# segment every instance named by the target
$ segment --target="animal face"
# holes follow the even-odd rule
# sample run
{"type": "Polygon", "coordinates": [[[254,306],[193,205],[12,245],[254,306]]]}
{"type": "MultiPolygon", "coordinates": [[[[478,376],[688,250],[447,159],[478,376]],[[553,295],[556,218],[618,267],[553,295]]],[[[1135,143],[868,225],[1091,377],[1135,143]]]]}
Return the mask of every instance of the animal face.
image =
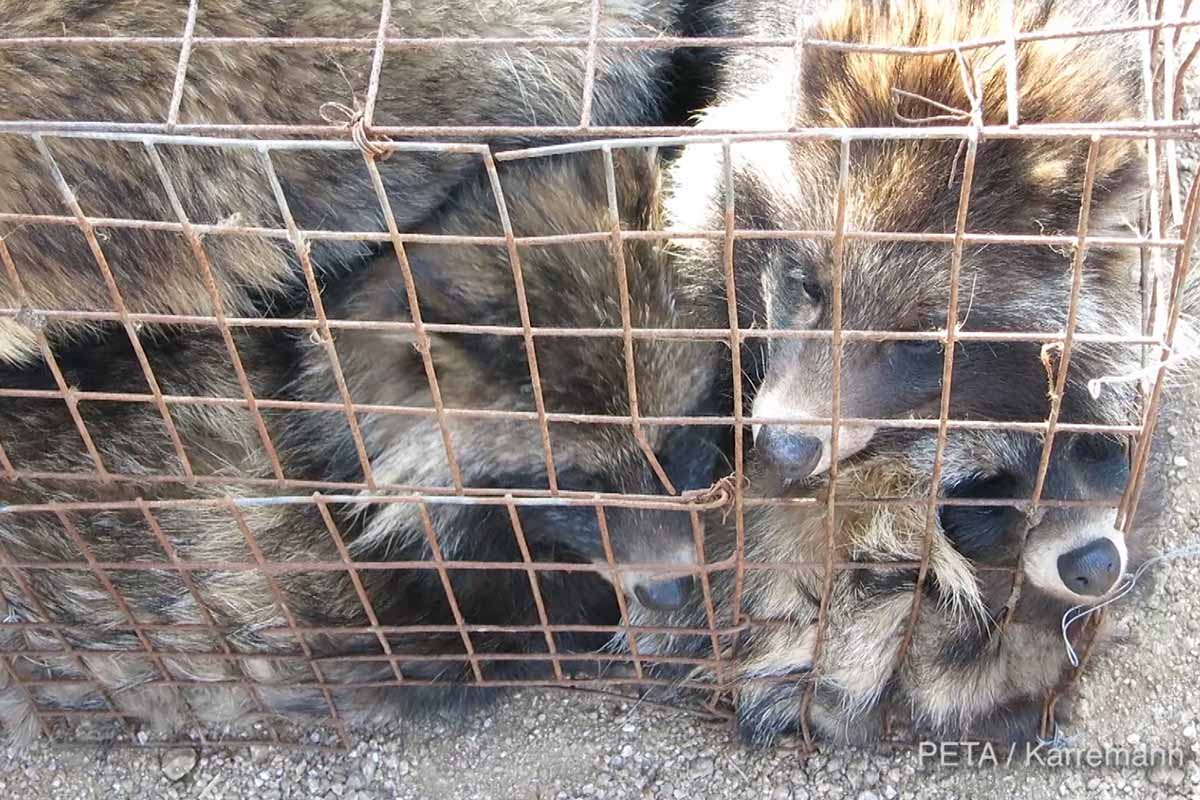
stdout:
{"type": "MultiPolygon", "coordinates": [[[[601,573],[631,600],[655,610],[675,610],[691,600],[694,587],[693,569],[698,562],[696,543],[697,530],[688,511],[609,505],[599,510],[592,504],[568,505],[549,503],[521,506],[518,516],[531,546],[545,553],[548,560],[578,560],[606,566],[617,565],[617,569],[601,573]]],[[[627,431],[609,431],[603,435],[587,435],[588,450],[602,454],[603,462],[579,462],[558,471],[558,484],[561,490],[594,493],[662,494],[664,487],[627,431]]],[[[724,451],[721,432],[715,429],[675,427],[661,437],[656,456],[675,489],[680,492],[708,487],[719,470],[724,451]]],[[[519,485],[538,470],[532,463],[526,476],[512,476],[506,486],[519,485]]],[[[587,434],[586,428],[572,435],[587,434]]]]}
{"type": "MultiPolygon", "coordinates": [[[[978,564],[1016,566],[1016,557],[1024,539],[1025,550],[1020,566],[1030,587],[1055,604],[1093,604],[1109,596],[1129,564],[1129,547],[1122,532],[1116,528],[1116,508],[1101,506],[1048,506],[1030,519],[1022,509],[1001,505],[947,506],[941,507],[939,519],[943,534],[961,554],[978,564]]],[[[1067,434],[1055,437],[1041,497],[1050,502],[1115,499],[1122,493],[1129,478],[1129,456],[1124,440],[1106,434],[1067,434]]],[[[992,449],[993,460],[981,460],[974,469],[953,469],[943,482],[945,497],[977,500],[1029,498],[1034,489],[1042,447],[1037,436],[1007,434],[1004,447],[992,449]]],[[[1004,585],[984,594],[1007,590],[1004,585]]]]}
{"type": "MultiPolygon", "coordinates": [[[[936,415],[943,383],[944,333],[949,326],[965,332],[1061,331],[1066,321],[1073,262],[1073,247],[966,243],[959,266],[957,317],[948,319],[955,231],[969,152],[964,140],[894,139],[851,140],[844,152],[837,142],[796,140],[733,143],[730,153],[735,226],[754,233],[735,240],[734,258],[743,323],[801,331],[803,338],[767,338],[765,368],[753,405],[755,443],[786,479],[801,479],[863,449],[879,431],[876,423],[849,424],[839,432],[836,453],[831,430],[834,373],[840,373],[840,417],[877,419],[936,415]],[[840,300],[840,327],[848,331],[912,334],[901,342],[848,337],[838,355],[832,345],[836,298],[840,300]],[[938,243],[859,236],[862,232],[943,235],[938,243]],[[815,233],[765,237],[783,231],[815,233]],[[840,220],[845,239],[835,243],[840,220]]],[[[796,117],[787,116],[796,68],[789,54],[732,62],[722,100],[705,115],[702,125],[761,127],[765,129],[916,127],[970,122],[973,109],[984,126],[1007,122],[1005,62],[999,49],[983,48],[948,54],[905,56],[806,47],[797,88],[796,117]]],[[[1087,230],[1093,235],[1127,235],[1139,200],[1140,146],[1131,141],[1102,140],[1091,155],[1085,139],[982,138],[975,153],[965,232],[1075,236],[1090,162],[1093,175],[1087,230]]],[[[1064,39],[1018,45],[1019,107],[1023,124],[1085,123],[1135,118],[1139,107],[1134,42],[1117,36],[1101,42],[1064,39]]],[[[811,38],[866,44],[928,46],[995,35],[1002,28],[997,5],[968,0],[894,1],[838,4],[808,31],[811,38]]],[[[951,415],[996,417],[1018,408],[1021,419],[1045,417],[1044,396],[1035,391],[1018,400],[1013,394],[1045,383],[1038,345],[974,340],[956,345],[951,415]]],[[[1131,275],[1132,250],[1092,247],[1086,252],[1076,331],[1134,333],[1137,286],[1131,275]]],[[[722,147],[690,145],[673,171],[672,226],[721,229],[725,195],[722,147]]],[[[1018,30],[1078,26],[1090,17],[1123,18],[1119,3],[1016,3],[1018,30]]],[[[680,242],[693,258],[720,264],[720,244],[680,242]]],[[[1101,358],[1086,367],[1110,371],[1101,358]]]]}
{"type": "MultiPolygon", "coordinates": [[[[709,486],[718,475],[725,450],[722,430],[645,422],[636,436],[631,419],[720,415],[729,390],[722,343],[637,339],[628,348],[620,336],[571,335],[572,328],[603,328],[619,333],[625,318],[633,328],[699,328],[709,324],[709,288],[678,273],[662,249],[648,242],[628,241],[618,259],[610,241],[521,245],[519,255],[529,325],[558,332],[537,335],[530,344],[520,335],[433,332],[428,353],[448,415],[444,424],[465,486],[498,490],[549,490],[551,486],[542,430],[535,416],[539,404],[550,415],[627,417],[626,422],[548,420],[546,432],[558,488],[570,492],[657,495],[709,486]],[[455,413],[469,409],[520,412],[525,418],[481,418],[455,413]],[[540,374],[536,394],[530,373],[540,374]]],[[[602,519],[586,497],[570,503],[521,503],[516,512],[534,558],[608,564],[610,556],[623,569],[602,571],[633,598],[654,607],[678,606],[686,600],[692,580],[683,568],[696,563],[695,536],[688,512],[608,505],[602,519]],[[664,564],[679,570],[656,571],[636,565],[664,564]]],[[[519,329],[524,323],[506,247],[412,244],[405,251],[426,324],[488,324],[519,329]]],[[[507,166],[502,177],[513,229],[521,237],[612,229],[604,163],[595,153],[568,160],[507,166]]],[[[335,342],[351,394],[359,404],[434,406],[423,359],[410,334],[343,329],[335,342]]],[[[359,417],[377,480],[398,484],[449,487],[453,476],[436,417],[370,412],[359,417]]],[[[330,315],[357,319],[411,320],[407,291],[396,257],[384,257],[330,291],[330,315]]],[[[614,153],[613,171],[621,225],[629,229],[654,229],[657,205],[657,163],[644,153],[614,153]]],[[[500,227],[489,182],[465,185],[436,227],[438,233],[477,235],[500,227]]],[[[440,530],[464,548],[476,547],[486,512],[462,507],[439,507],[440,530]]],[[[397,506],[380,512],[363,537],[364,546],[407,532],[421,534],[412,510],[397,506]]],[[[307,376],[322,398],[338,397],[332,377],[307,376]]],[[[494,534],[511,542],[510,519],[501,514],[494,534]]],[[[358,463],[348,434],[342,437],[351,473],[358,463]]],[[[326,373],[324,353],[314,348],[313,368],[326,373]]]]}

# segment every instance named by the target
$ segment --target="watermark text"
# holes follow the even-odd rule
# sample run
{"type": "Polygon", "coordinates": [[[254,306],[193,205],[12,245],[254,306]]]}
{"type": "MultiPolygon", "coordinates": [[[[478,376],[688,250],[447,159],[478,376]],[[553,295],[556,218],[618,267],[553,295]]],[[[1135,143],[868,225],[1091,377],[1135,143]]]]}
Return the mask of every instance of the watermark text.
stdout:
{"type": "Polygon", "coordinates": [[[1150,745],[1071,747],[1057,746],[1050,741],[1004,744],[981,741],[922,741],[917,748],[918,763],[923,767],[965,767],[974,768],[1043,767],[1078,769],[1137,769],[1158,767],[1179,768],[1185,764],[1185,750],[1181,747],[1158,747],[1150,745]]]}

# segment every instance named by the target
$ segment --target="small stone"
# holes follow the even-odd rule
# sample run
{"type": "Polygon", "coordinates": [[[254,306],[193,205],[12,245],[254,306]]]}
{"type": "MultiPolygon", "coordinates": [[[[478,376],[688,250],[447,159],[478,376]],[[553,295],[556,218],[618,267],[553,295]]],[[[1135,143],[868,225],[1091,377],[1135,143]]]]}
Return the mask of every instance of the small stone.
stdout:
{"type": "Polygon", "coordinates": [[[864,791],[858,795],[858,800],[881,800],[880,796],[873,791],[864,791]]]}
{"type": "Polygon", "coordinates": [[[712,758],[705,758],[696,759],[691,766],[694,774],[699,777],[705,777],[712,774],[715,769],[715,764],[712,758]]]}
{"type": "Polygon", "coordinates": [[[1178,436],[1179,432],[1178,427],[1174,425],[1169,425],[1167,428],[1167,435],[1173,438],[1178,436]]]}
{"type": "Polygon", "coordinates": [[[139,730],[136,734],[136,738],[139,744],[144,746],[148,742],[149,738],[147,732],[143,730],[139,730]]]}
{"type": "Polygon", "coordinates": [[[790,789],[785,786],[779,786],[773,790],[770,796],[770,800],[792,800],[793,795],[790,789]]]}
{"type": "Polygon", "coordinates": [[[1195,725],[1190,725],[1185,727],[1183,731],[1183,737],[1190,739],[1195,739],[1197,736],[1197,729],[1195,725]]]}
{"type": "Polygon", "coordinates": [[[625,744],[622,748],[620,752],[621,757],[628,759],[633,755],[633,748],[630,744],[625,744]]]}
{"type": "Polygon", "coordinates": [[[1178,455],[1173,458],[1173,465],[1176,467],[1183,468],[1189,466],[1189,461],[1184,455],[1178,455]]]}
{"type": "Polygon", "coordinates": [[[195,768],[197,761],[197,754],[192,748],[177,748],[168,751],[162,756],[161,768],[164,775],[172,782],[176,782],[182,779],[195,768]]]}
{"type": "Polygon", "coordinates": [[[407,776],[411,771],[411,764],[405,760],[401,760],[397,766],[397,771],[399,775],[403,776],[407,776]]]}
{"type": "Polygon", "coordinates": [[[1156,764],[1147,772],[1147,778],[1150,783],[1157,785],[1168,785],[1170,777],[1170,768],[1163,764],[1156,764]]]}
{"type": "Polygon", "coordinates": [[[1141,739],[1140,735],[1136,733],[1131,733],[1126,738],[1126,742],[1132,745],[1136,745],[1140,743],[1141,739]]]}

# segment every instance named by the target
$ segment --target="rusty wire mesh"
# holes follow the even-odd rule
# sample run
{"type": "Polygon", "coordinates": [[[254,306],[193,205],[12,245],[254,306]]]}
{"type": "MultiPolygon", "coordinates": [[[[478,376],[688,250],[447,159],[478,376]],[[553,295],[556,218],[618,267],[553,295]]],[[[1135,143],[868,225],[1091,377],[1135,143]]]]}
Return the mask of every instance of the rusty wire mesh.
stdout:
{"type": "MultiPolygon", "coordinates": [[[[326,681],[325,662],[359,659],[387,662],[395,678],[362,686],[411,688],[436,683],[404,676],[407,655],[390,645],[388,634],[452,634],[461,637],[464,654],[441,657],[469,663],[474,686],[537,685],[609,690],[658,684],[690,686],[722,697],[736,690],[718,643],[711,659],[638,653],[637,635],[670,632],[710,636],[715,644],[766,621],[749,619],[740,611],[742,576],[755,570],[821,569],[827,585],[817,626],[824,626],[831,582],[837,571],[877,565],[835,561],[763,564],[744,557],[744,510],[759,504],[789,504],[823,514],[832,541],[835,510],[857,505],[922,505],[928,534],[940,506],[974,502],[938,497],[853,497],[765,498],[744,496],[747,425],[791,421],[750,416],[739,380],[733,380],[731,413],[713,416],[662,417],[639,414],[631,352],[635,341],[671,339],[728,342],[736,377],[742,343],[763,338],[830,338],[836,355],[849,342],[935,338],[947,345],[940,417],[928,419],[864,419],[839,416],[840,362],[835,355],[833,417],[807,421],[832,425],[835,440],[842,427],[883,426],[937,431],[934,487],[949,430],[1020,430],[1044,435],[1044,449],[1033,496],[1004,502],[1026,509],[1081,504],[1116,505],[1129,532],[1148,468],[1151,441],[1166,386],[1165,369],[1149,373],[1139,425],[1060,423],[1059,408],[1072,348],[1081,342],[1139,347],[1148,366],[1166,361],[1171,355],[1196,234],[1198,188],[1180,170],[1178,144],[1197,141],[1197,125],[1184,114],[1184,83],[1200,45],[1190,34],[1200,17],[1166,15],[1160,2],[1137,22],[1064,31],[1033,31],[923,48],[870,46],[789,36],[772,38],[602,37],[596,29],[603,2],[594,1],[592,35],[573,38],[398,38],[388,35],[392,3],[383,2],[376,36],[307,38],[195,36],[198,0],[192,0],[179,36],[52,36],[0,39],[1,49],[116,48],[134,59],[142,48],[176,48],[180,54],[168,105],[156,120],[1,120],[0,134],[30,140],[72,215],[0,212],[4,227],[46,225],[83,232],[108,289],[112,311],[46,309],[27,304],[0,311],[33,330],[57,388],[0,387],[0,398],[64,403],[95,469],[76,472],[32,471],[9,459],[0,430],[0,466],[8,483],[80,485],[79,499],[5,504],[5,515],[53,515],[80,551],[78,560],[20,561],[0,551],[0,567],[41,612],[38,622],[0,621],[0,628],[36,630],[60,643],[51,649],[15,649],[0,653],[0,669],[32,699],[41,686],[80,683],[105,695],[106,709],[35,709],[41,731],[57,745],[91,741],[87,719],[115,719],[127,726],[118,740],[155,747],[174,740],[137,737],[138,720],[122,710],[100,678],[22,677],[16,662],[66,654],[88,675],[87,651],[71,645],[62,633],[82,626],[52,621],[27,578],[36,571],[86,571],[98,579],[127,618],[118,628],[133,635],[160,672],[154,683],[175,692],[215,683],[177,678],[166,663],[177,654],[154,644],[154,632],[173,626],[213,634],[214,650],[185,656],[238,663],[242,676],[224,681],[256,693],[260,688],[241,661],[302,658],[327,703],[328,743],[345,747],[351,736],[331,692],[354,685],[326,681]],[[556,235],[518,236],[508,215],[498,163],[596,151],[604,158],[609,196],[615,196],[612,153],[625,149],[707,143],[722,147],[727,179],[733,150],[745,143],[769,140],[837,142],[844,176],[852,145],[859,140],[956,140],[966,143],[965,173],[988,168],[974,163],[979,141],[1006,138],[1076,139],[1090,146],[1084,185],[1090,188],[1101,143],[1115,138],[1145,141],[1150,185],[1142,230],[1123,237],[1090,235],[1085,201],[1076,235],[1023,235],[965,230],[971,183],[966,177],[953,233],[929,234],[846,229],[765,231],[736,229],[734,186],[727,180],[724,228],[709,230],[604,230],[556,235]],[[859,49],[902,57],[1001,47],[1007,57],[1007,125],[972,123],[912,127],[759,131],[594,125],[591,119],[597,53],[605,49],[666,50],[679,47],[859,49]],[[737,329],[733,241],[757,238],[829,240],[837,253],[847,241],[918,241],[949,245],[953,256],[948,318],[957,319],[962,251],[968,245],[1049,245],[1072,249],[1073,280],[1065,329],[998,332],[843,330],[836,289],[833,330],[737,329]],[[619,328],[551,328],[532,325],[521,280],[521,254],[531,248],[588,242],[611,243],[618,259],[624,242],[707,239],[723,243],[731,329],[648,329],[629,324],[627,286],[618,285],[625,323],[619,328]],[[400,48],[571,48],[585,54],[587,76],[579,124],[566,126],[417,126],[374,123],[385,55],[400,48]],[[344,124],[210,124],[181,121],[180,106],[193,53],[227,48],[267,48],[370,52],[371,67],[365,101],[344,124]],[[654,461],[642,431],[648,426],[733,426],[733,479],[705,492],[615,495],[564,489],[557,484],[551,424],[627,427],[654,461]],[[1022,124],[1014,49],[1024,41],[1134,33],[1141,37],[1148,102],[1144,119],[1068,125],[1022,124]],[[594,507],[607,540],[606,511],[613,508],[657,509],[687,515],[703,549],[703,514],[717,510],[731,515],[740,548],[732,557],[695,566],[617,563],[606,540],[607,565],[534,561],[528,554],[519,509],[547,505],[594,507]],[[621,620],[611,625],[558,625],[548,619],[538,582],[543,573],[602,572],[615,576],[637,568],[698,572],[710,625],[689,630],[632,625],[619,591],[621,620]],[[462,155],[477,160],[495,193],[504,235],[429,235],[399,229],[376,160],[396,152],[462,155]],[[949,400],[955,341],[1031,342],[1060,349],[1060,368],[1047,419],[1006,422],[950,418],[949,400]],[[512,264],[521,325],[424,323],[404,252],[410,244],[503,246],[512,264]],[[268,227],[189,221],[160,153],[163,147],[203,147],[250,152],[261,160],[285,225],[268,227]],[[139,229],[178,235],[191,249],[213,300],[212,316],[130,311],[104,255],[106,230],[139,229]],[[299,228],[274,170],[279,154],[321,150],[363,154],[387,226],[382,232],[299,228]],[[156,168],[176,221],[88,216],[47,144],[77,138],[142,146],[156,168]],[[304,318],[241,317],[224,314],[203,243],[214,237],[265,237],[293,249],[303,269],[312,315],[304,318]],[[430,333],[519,338],[526,349],[534,411],[457,407],[443,402],[430,350],[430,333]],[[395,248],[413,313],[411,322],[332,318],[326,315],[308,247],[318,241],[357,241],[395,248]],[[582,414],[549,410],[542,398],[536,343],[548,337],[616,338],[624,345],[631,403],[628,414],[582,414]],[[429,407],[357,403],[342,376],[333,334],[353,329],[412,335],[434,400],[429,407]],[[256,396],[235,345],[234,332],[265,329],[308,332],[327,350],[341,400],[324,402],[256,396]],[[450,423],[458,418],[536,423],[548,479],[548,488],[468,486],[459,472],[450,423]],[[1089,246],[1125,246],[1141,252],[1145,329],[1140,337],[1075,332],[1084,251],[1089,246]],[[228,352],[242,392],[237,398],[163,393],[141,342],[145,326],[183,325],[216,330],[228,352]],[[297,649],[289,654],[238,653],[190,577],[201,571],[254,572],[264,577],[297,649]],[[116,323],[127,336],[150,391],[126,393],[79,390],[67,381],[43,327],[56,320],[116,323]],[[1073,501],[1042,497],[1053,436],[1066,431],[1132,436],[1132,477],[1123,497],[1073,501]],[[262,412],[288,409],[340,415],[347,421],[363,480],[299,479],[286,475],[262,412]],[[357,419],[364,413],[434,417],[453,477],[449,485],[398,485],[376,477],[357,419]],[[138,404],[155,408],[180,467],[172,473],[126,475],[105,463],[79,407],[86,404],[138,404]],[[271,476],[197,473],[173,419],[187,407],[239,408],[252,415],[271,476]],[[417,507],[434,558],[420,561],[355,561],[329,508],[335,504],[417,507]],[[520,562],[459,561],[443,558],[428,508],[440,504],[493,506],[507,514],[524,559],[520,562]],[[515,570],[525,571],[538,607],[538,625],[474,626],[459,613],[449,570],[515,570]],[[388,626],[375,613],[362,575],[385,570],[433,570],[440,576],[455,624],[388,626]],[[318,511],[338,559],[272,561],[259,545],[246,511],[268,505],[310,505],[318,511]],[[310,627],[295,620],[275,577],[304,571],[348,574],[368,624],[356,627],[310,627]],[[228,512],[244,535],[250,559],[197,562],[178,558],[158,516],[179,507],[228,512]],[[111,580],[113,571],[170,570],[195,598],[201,620],[191,627],[138,621],[111,580]],[[73,520],[97,512],[129,512],[140,517],[163,556],[162,560],[98,561],[73,520]],[[475,653],[472,636],[500,630],[544,636],[546,653],[475,653]],[[579,632],[629,635],[630,653],[562,653],[556,637],[579,632]],[[84,486],[177,486],[185,497],[89,501],[84,486]],[[486,664],[503,660],[549,661],[554,678],[507,681],[487,678],[486,664]],[[323,656],[308,644],[316,636],[376,638],[379,654],[323,656]],[[732,624],[719,625],[706,575],[735,570],[732,624]],[[711,681],[662,680],[644,669],[657,662],[712,667],[711,681]],[[495,152],[480,139],[513,135],[563,139],[562,143],[495,152]],[[631,674],[579,676],[570,664],[627,664],[631,674]],[[188,487],[241,487],[223,497],[186,497],[188,487]]],[[[203,744],[310,744],[308,735],[269,720],[243,735],[191,729],[203,744]]],[[[930,564],[925,559],[877,566],[919,568],[907,642],[930,564]]],[[[19,292],[21,268],[0,236],[0,265],[19,292]]]]}

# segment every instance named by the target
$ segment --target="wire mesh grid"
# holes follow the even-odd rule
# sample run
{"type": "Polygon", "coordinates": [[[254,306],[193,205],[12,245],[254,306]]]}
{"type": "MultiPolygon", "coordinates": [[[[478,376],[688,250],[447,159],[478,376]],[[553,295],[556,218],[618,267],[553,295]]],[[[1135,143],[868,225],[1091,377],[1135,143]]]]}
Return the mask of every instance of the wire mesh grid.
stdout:
{"type": "MultiPolygon", "coordinates": [[[[1,211],[0,263],[20,303],[0,311],[33,335],[54,387],[0,386],[3,400],[63,405],[91,467],[72,470],[25,469],[0,430],[0,467],[10,488],[1,511],[9,519],[51,520],[69,546],[57,558],[20,557],[11,541],[0,550],[5,586],[31,608],[27,619],[11,610],[0,629],[12,633],[0,657],[9,688],[24,694],[40,732],[58,745],[112,737],[102,720],[117,722],[116,741],[158,747],[185,735],[206,744],[310,744],[308,733],[277,720],[262,664],[280,661],[294,670],[287,686],[316,692],[332,745],[346,746],[352,734],[338,694],[352,688],[410,691],[451,682],[438,671],[405,668],[445,661],[462,667],[465,687],[553,686],[612,691],[658,685],[701,690],[675,702],[709,716],[728,717],[723,702],[739,692],[736,640],[777,623],[743,613],[744,582],[755,573],[816,570],[822,577],[813,668],[818,676],[835,579],[849,570],[918,571],[898,662],[911,645],[926,586],[939,508],[1009,504],[1033,516],[1039,509],[1115,505],[1121,529],[1131,533],[1182,310],[1183,287],[1196,237],[1197,189],[1180,167],[1180,145],[1196,141],[1196,126],[1184,113],[1185,80],[1198,49],[1189,2],[1173,17],[1159,3],[1133,22],[1066,30],[1010,30],[994,37],[915,48],[789,37],[602,36],[603,1],[593,0],[585,37],[396,37],[392,4],[384,1],[374,34],[342,37],[213,36],[195,33],[204,4],[191,0],[178,35],[34,36],[0,39],[3,51],[115,49],[130,58],[154,48],[178,54],[166,106],[151,119],[45,118],[0,121],[0,135],[29,143],[69,214],[1,211]],[[686,48],[865,51],[897,58],[999,51],[1005,60],[1007,121],[987,125],[977,107],[941,125],[763,130],[595,124],[593,114],[598,58],[605,53],[686,48]],[[861,497],[837,491],[839,464],[833,459],[826,490],[801,497],[750,496],[746,490],[750,427],[797,421],[750,415],[741,380],[732,379],[727,413],[673,416],[640,413],[634,351],[646,343],[675,340],[726,344],[734,376],[742,376],[744,347],[770,340],[829,340],[832,354],[832,416],[801,421],[831,427],[833,453],[843,432],[857,427],[931,431],[937,436],[928,496],[861,497]],[[1061,330],[971,331],[954,324],[929,332],[847,329],[842,324],[842,268],[847,242],[919,242],[946,246],[951,260],[947,320],[961,318],[960,272],[966,247],[1036,245],[1069,251],[1072,279],[1061,330]],[[379,124],[375,115],[389,53],[444,49],[568,49],[583,56],[583,90],[576,124],[520,125],[379,124]],[[181,110],[195,54],[257,48],[369,55],[365,99],[335,109],[344,119],[310,124],[189,122],[181,110]],[[1016,51],[1027,42],[1131,34],[1140,42],[1147,101],[1144,118],[1075,124],[1022,123],[1016,51]],[[979,143],[1005,139],[1078,140],[1087,151],[1075,234],[976,232],[967,227],[979,143]],[[952,232],[863,231],[846,225],[848,171],[858,142],[959,141],[962,177],[952,232]],[[739,229],[732,165],[737,148],[768,141],[826,143],[839,151],[835,225],[826,230],[739,229]],[[700,144],[721,148],[724,226],[708,230],[628,229],[618,210],[617,160],[623,152],[700,144]],[[833,258],[832,325],[827,329],[739,327],[734,243],[762,239],[828,242],[833,258]],[[721,244],[729,328],[640,327],[633,322],[625,256],[630,242],[712,241],[721,244]],[[464,157],[485,179],[501,225],[499,235],[411,233],[397,218],[379,163],[397,153],[464,157]],[[870,418],[841,416],[841,353],[851,343],[936,340],[944,350],[939,414],[925,418],[870,418]],[[1058,358],[1048,369],[1049,414],[1043,419],[1004,421],[953,417],[950,394],[957,343],[1032,343],[1058,358]],[[513,279],[519,324],[426,322],[408,250],[415,246],[504,248],[513,279]],[[506,205],[504,168],[572,155],[601,158],[611,229],[521,236],[506,205]],[[541,587],[556,575],[599,574],[619,588],[625,575],[640,572],[697,575],[707,625],[691,628],[638,624],[621,589],[611,624],[554,622],[541,587]],[[620,327],[535,326],[525,288],[522,260],[535,250],[581,244],[611,247],[620,327]],[[209,315],[137,309],[127,302],[105,252],[112,231],[165,233],[187,246],[212,308],[209,315]],[[1033,491],[1027,498],[978,500],[945,498],[938,489],[947,437],[954,431],[1024,431],[1043,440],[1033,491]],[[278,173],[278,159],[315,151],[359,156],[378,205],[382,230],[335,230],[301,225],[278,173]],[[266,181],[280,225],[193,221],[164,151],[208,147],[253,158],[266,181]],[[108,310],[42,307],[28,298],[6,237],[31,225],[81,232],[108,293],[108,310]],[[56,155],[58,145],[83,140],[138,149],[151,165],[169,209],[161,219],[90,215],[56,155]],[[307,314],[276,317],[230,314],[208,253],[212,241],[265,238],[295,258],[307,292],[307,314]],[[1147,368],[1137,425],[1074,423],[1059,420],[1072,352],[1081,343],[1137,347],[1147,368]],[[521,342],[531,409],[448,403],[441,392],[434,336],[477,336],[521,342]],[[620,343],[628,400],[624,414],[554,410],[544,396],[539,343],[569,338],[620,343]],[[322,304],[326,286],[311,253],[322,242],[351,242],[392,252],[410,319],[338,318],[322,304]],[[564,487],[553,432],[563,426],[627,429],[661,485],[641,492],[595,492],[564,487]],[[1076,331],[1087,248],[1126,247],[1140,252],[1144,308],[1141,336],[1076,331]],[[1063,499],[1043,496],[1056,434],[1108,433],[1132,438],[1130,479],[1120,498],[1063,499]],[[354,331],[395,335],[411,345],[429,393],[428,403],[362,403],[344,372],[337,337],[354,331]],[[454,431],[464,422],[534,425],[547,485],[469,485],[454,431]],[[333,401],[263,396],[243,358],[247,337],[263,332],[303,334],[324,353],[335,390],[333,401]],[[1114,139],[1144,142],[1148,179],[1142,228],[1126,237],[1090,233],[1089,208],[1102,147],[1114,139]],[[79,388],[47,332],[55,323],[105,323],[126,340],[145,392],[79,388]],[[875,563],[837,558],[837,521],[847,508],[918,507],[925,520],[920,559],[875,563]],[[433,420],[449,481],[399,484],[380,471],[361,421],[366,414],[433,420]],[[288,410],[344,420],[358,471],[351,476],[289,476],[270,417],[288,410]],[[166,391],[156,369],[155,330],[202,330],[220,337],[237,389],[228,395],[166,391]],[[674,486],[646,432],[668,426],[732,428],[731,477],[699,491],[674,486]],[[662,511],[687,518],[700,564],[620,561],[610,538],[608,516],[618,509],[662,511]],[[746,553],[746,511],[770,505],[807,509],[824,520],[824,557],[814,561],[756,561],[746,553]],[[88,407],[153,409],[177,469],[125,473],[89,420],[88,407]],[[179,417],[212,409],[239,410],[250,419],[259,471],[198,469],[179,417]],[[536,559],[523,528],[523,513],[546,508],[594,509],[605,558],[580,563],[536,559]],[[521,574],[534,602],[529,624],[474,623],[462,613],[453,576],[486,571],[521,574]],[[444,555],[439,508],[483,508],[506,517],[520,561],[463,560],[444,555]],[[357,509],[404,507],[419,521],[429,557],[367,560],[353,550],[357,509]],[[452,623],[391,625],[376,609],[383,577],[398,570],[436,573],[452,623]],[[176,699],[189,721],[185,733],[147,737],[104,671],[122,657],[149,666],[140,685],[176,699]],[[310,625],[286,581],[290,575],[343,575],[360,624],[310,625]],[[282,647],[248,647],[244,628],[232,625],[208,578],[250,575],[273,613],[253,634],[282,647]],[[192,610],[192,622],[139,620],[121,576],[149,572],[172,578],[192,610]],[[261,511],[306,507],[326,558],[302,558],[261,542],[261,511]],[[227,557],[183,558],[169,522],[179,512],[231,523],[241,540],[227,557]],[[61,620],[43,578],[86,573],[118,610],[114,618],[61,620]],[[207,689],[230,687],[261,721],[242,733],[203,723],[207,689]],[[97,553],[88,533],[101,518],[145,538],[124,560],[97,553]],[[638,638],[664,634],[706,637],[711,653],[700,657],[639,652],[638,638]],[[732,554],[704,558],[706,520],[720,518],[736,532],[732,554]],[[624,637],[628,650],[574,651],[560,642],[581,633],[624,637]],[[454,637],[462,644],[452,652],[404,652],[398,638],[454,637]],[[44,703],[43,690],[74,687],[98,697],[81,709],[44,703]],[[330,679],[330,667],[370,661],[386,669],[371,681],[330,679]],[[479,651],[477,638],[505,634],[543,642],[511,652],[479,651]],[[550,665],[533,677],[499,678],[487,674],[504,661],[550,665]],[[529,137],[537,145],[502,150],[485,143],[503,137],[529,137]],[[662,664],[697,668],[687,678],[659,676],[662,664]],[[98,626],[115,636],[93,648],[85,643],[98,626]],[[721,598],[709,577],[732,573],[721,598]],[[183,662],[221,665],[189,676],[183,662]],[[38,668],[66,658],[74,670],[38,668]]],[[[800,702],[803,746],[814,744],[806,719],[816,681],[808,680],[800,702]]],[[[1051,725],[1055,699],[1079,678],[1079,667],[1047,696],[1043,725],[1051,725]]],[[[1011,574],[1010,611],[1022,591],[1020,569],[979,565],[978,570],[1011,574]]]]}

